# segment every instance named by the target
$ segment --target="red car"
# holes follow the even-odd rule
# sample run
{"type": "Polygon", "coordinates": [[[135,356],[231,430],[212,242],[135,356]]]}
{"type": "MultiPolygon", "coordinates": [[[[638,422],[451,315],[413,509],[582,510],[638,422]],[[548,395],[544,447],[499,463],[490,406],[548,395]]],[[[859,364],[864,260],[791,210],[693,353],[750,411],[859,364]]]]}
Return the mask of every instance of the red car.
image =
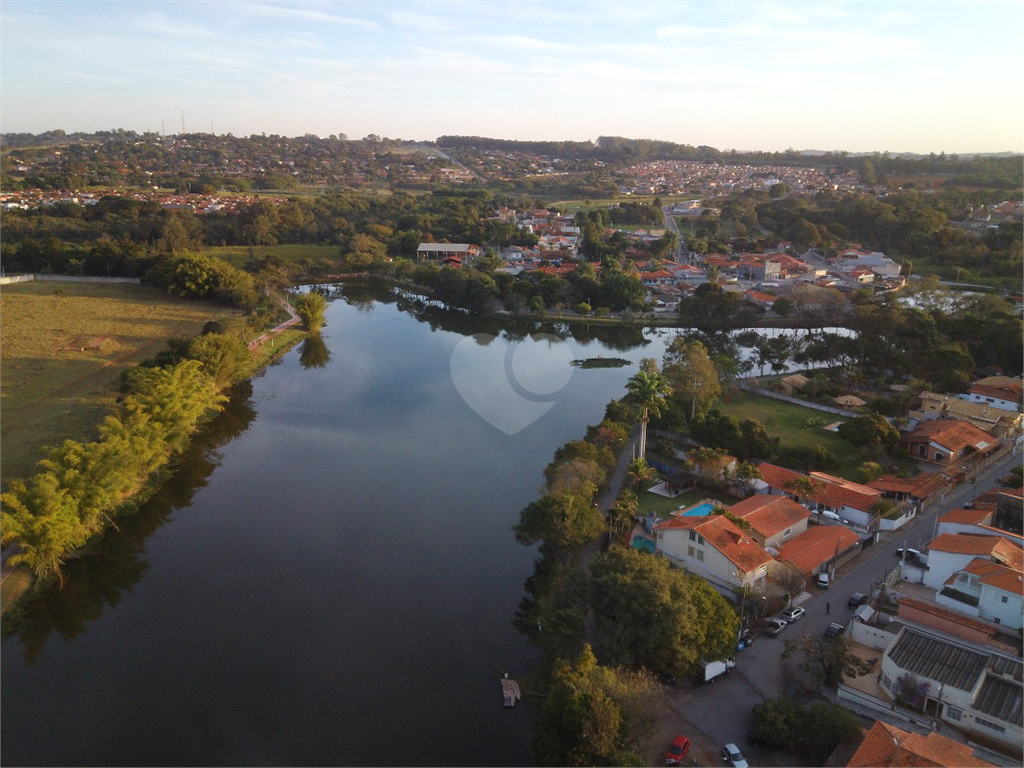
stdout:
{"type": "Polygon", "coordinates": [[[686,756],[691,745],[691,740],[683,736],[676,736],[665,754],[666,765],[680,765],[686,756]]]}

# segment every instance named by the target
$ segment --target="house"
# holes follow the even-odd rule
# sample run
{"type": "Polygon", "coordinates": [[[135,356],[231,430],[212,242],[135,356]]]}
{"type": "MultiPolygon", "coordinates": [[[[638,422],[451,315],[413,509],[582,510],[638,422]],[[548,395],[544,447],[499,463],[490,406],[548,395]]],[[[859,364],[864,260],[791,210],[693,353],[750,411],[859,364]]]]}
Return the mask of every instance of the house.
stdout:
{"type": "Polygon", "coordinates": [[[900,624],[923,629],[930,629],[954,637],[984,646],[990,646],[999,650],[1016,653],[1015,638],[1009,638],[996,625],[973,618],[961,612],[952,610],[939,605],[935,602],[903,596],[898,600],[897,615],[900,624]]]}
{"type": "Polygon", "coordinates": [[[954,534],[946,534],[938,535],[928,546],[928,566],[921,583],[939,592],[944,588],[949,577],[965,568],[976,558],[980,557],[1005,566],[1017,571],[1024,571],[1024,548],[1005,537],[962,533],[954,534]]]}
{"type": "Polygon", "coordinates": [[[1020,411],[1022,406],[1022,395],[1024,395],[1024,385],[1021,380],[1003,376],[992,376],[975,381],[968,392],[957,396],[966,401],[986,404],[1009,411],[1020,411]]]}
{"type": "Polygon", "coordinates": [[[965,567],[951,575],[946,581],[942,590],[936,593],[936,603],[957,611],[1018,630],[1024,625],[1024,572],[984,558],[975,558],[965,567]]]}
{"type": "Polygon", "coordinates": [[[764,592],[768,567],[773,558],[754,540],[723,515],[704,516],[679,516],[654,526],[656,537],[656,552],[664,556],[671,562],[703,578],[717,588],[739,596],[745,591],[764,592]]]}
{"type": "Polygon", "coordinates": [[[844,521],[863,527],[868,527],[874,522],[877,515],[873,509],[875,504],[883,498],[880,490],[820,472],[812,472],[808,474],[814,485],[814,492],[807,495],[805,502],[820,512],[833,512],[844,521]]]}
{"type": "Polygon", "coordinates": [[[793,396],[801,390],[811,379],[801,374],[797,373],[784,377],[779,380],[780,387],[782,388],[783,393],[789,396],[793,396]]]}
{"type": "Polygon", "coordinates": [[[442,261],[447,258],[454,257],[464,260],[476,258],[480,252],[479,246],[468,244],[436,243],[420,243],[417,249],[417,261],[442,261]]]}
{"type": "Polygon", "coordinates": [[[1022,727],[1022,682],[1024,663],[1018,658],[929,631],[904,626],[882,656],[880,687],[894,699],[898,697],[904,681],[923,693],[925,712],[938,716],[944,724],[966,733],[974,740],[997,744],[1019,755],[1024,731],[1022,727]]]}
{"type": "Polygon", "coordinates": [[[819,572],[834,574],[835,568],[849,560],[861,551],[860,538],[855,532],[841,525],[813,526],[783,543],[776,558],[778,562],[787,564],[808,580],[819,572]]]}
{"type": "Polygon", "coordinates": [[[973,509],[955,509],[950,511],[938,518],[936,534],[957,534],[961,533],[988,536],[1004,536],[1012,541],[1024,546],[1024,538],[1021,534],[1003,529],[993,524],[999,507],[988,504],[980,504],[976,502],[973,509]]]}
{"type": "Polygon", "coordinates": [[[916,766],[923,768],[996,768],[993,764],[975,757],[971,747],[934,732],[924,735],[909,732],[877,719],[864,736],[857,749],[845,764],[849,768],[890,768],[916,766]]]}
{"type": "Polygon", "coordinates": [[[853,395],[844,395],[833,398],[834,402],[842,408],[850,409],[859,408],[866,405],[866,401],[853,395]]]}
{"type": "Polygon", "coordinates": [[[751,527],[750,535],[764,548],[772,548],[777,551],[783,542],[806,531],[810,514],[809,510],[786,496],[760,494],[756,494],[728,508],[733,515],[746,521],[751,527]]]}
{"type": "Polygon", "coordinates": [[[915,458],[948,467],[970,456],[990,452],[998,442],[992,437],[968,422],[949,419],[937,419],[920,423],[909,433],[900,437],[900,444],[915,458]]]}
{"type": "Polygon", "coordinates": [[[802,473],[786,468],[765,462],[761,462],[757,467],[761,475],[761,480],[755,480],[752,484],[758,493],[766,493],[776,495],[785,495],[793,498],[797,496],[791,489],[792,485],[807,476],[802,473]]]}
{"type": "Polygon", "coordinates": [[[920,395],[920,410],[908,413],[911,418],[921,420],[930,420],[942,418],[966,421],[976,427],[994,437],[1002,437],[1018,433],[1024,423],[1024,413],[996,407],[992,405],[923,391],[920,395]]]}
{"type": "Polygon", "coordinates": [[[736,268],[737,276],[744,279],[764,281],[780,279],[781,267],[778,261],[769,260],[766,256],[753,254],[742,254],[736,268]]]}
{"type": "Polygon", "coordinates": [[[919,513],[942,499],[955,486],[953,481],[939,473],[923,472],[911,478],[902,478],[895,475],[882,475],[866,484],[869,487],[881,491],[883,498],[901,502],[908,502],[915,505],[919,513]]]}

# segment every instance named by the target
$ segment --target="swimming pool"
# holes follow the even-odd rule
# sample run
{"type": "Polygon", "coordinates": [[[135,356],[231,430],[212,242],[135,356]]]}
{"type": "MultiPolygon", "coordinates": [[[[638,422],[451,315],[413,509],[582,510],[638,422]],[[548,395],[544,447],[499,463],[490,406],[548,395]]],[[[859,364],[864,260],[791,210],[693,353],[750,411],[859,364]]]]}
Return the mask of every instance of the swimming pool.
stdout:
{"type": "Polygon", "coordinates": [[[677,512],[674,514],[681,516],[706,516],[712,514],[715,505],[714,502],[707,501],[703,501],[689,508],[677,512]]]}
{"type": "Polygon", "coordinates": [[[639,536],[636,536],[632,539],[631,546],[639,550],[653,554],[656,549],[654,541],[648,538],[639,536]]]}

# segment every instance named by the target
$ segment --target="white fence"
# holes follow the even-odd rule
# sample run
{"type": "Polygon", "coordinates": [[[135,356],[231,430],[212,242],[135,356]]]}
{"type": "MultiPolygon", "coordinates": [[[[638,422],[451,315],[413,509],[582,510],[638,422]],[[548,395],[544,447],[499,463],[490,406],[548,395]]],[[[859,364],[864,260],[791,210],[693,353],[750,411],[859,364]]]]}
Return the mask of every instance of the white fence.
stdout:
{"type": "Polygon", "coordinates": [[[0,285],[24,282],[76,282],[99,283],[120,283],[137,284],[141,283],[141,278],[86,276],[75,276],[33,273],[35,274],[11,275],[0,276],[0,285]]]}

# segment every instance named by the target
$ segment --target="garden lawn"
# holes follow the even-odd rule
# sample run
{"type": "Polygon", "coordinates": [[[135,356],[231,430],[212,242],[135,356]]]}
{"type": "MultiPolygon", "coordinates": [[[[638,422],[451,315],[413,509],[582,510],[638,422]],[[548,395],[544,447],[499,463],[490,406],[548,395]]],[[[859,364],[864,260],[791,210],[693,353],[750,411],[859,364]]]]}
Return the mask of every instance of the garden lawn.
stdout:
{"type": "Polygon", "coordinates": [[[242,312],[208,302],[193,301],[174,297],[154,287],[132,284],[29,282],[4,286],[0,295],[0,383],[0,409],[0,451],[3,483],[32,474],[39,459],[44,458],[43,447],[71,439],[82,441],[96,439],[96,428],[115,403],[122,371],[161,350],[168,339],[177,336],[196,336],[210,320],[228,321],[229,329],[242,312]]]}
{"type": "Polygon", "coordinates": [[[829,451],[841,465],[837,473],[848,478],[859,463],[855,458],[856,447],[833,432],[825,430],[820,426],[805,426],[809,420],[816,420],[825,424],[847,420],[840,416],[747,392],[737,391],[731,393],[728,401],[720,402],[718,407],[720,411],[741,421],[750,418],[761,423],[770,435],[779,437],[783,447],[812,447],[818,445],[829,451]]]}

